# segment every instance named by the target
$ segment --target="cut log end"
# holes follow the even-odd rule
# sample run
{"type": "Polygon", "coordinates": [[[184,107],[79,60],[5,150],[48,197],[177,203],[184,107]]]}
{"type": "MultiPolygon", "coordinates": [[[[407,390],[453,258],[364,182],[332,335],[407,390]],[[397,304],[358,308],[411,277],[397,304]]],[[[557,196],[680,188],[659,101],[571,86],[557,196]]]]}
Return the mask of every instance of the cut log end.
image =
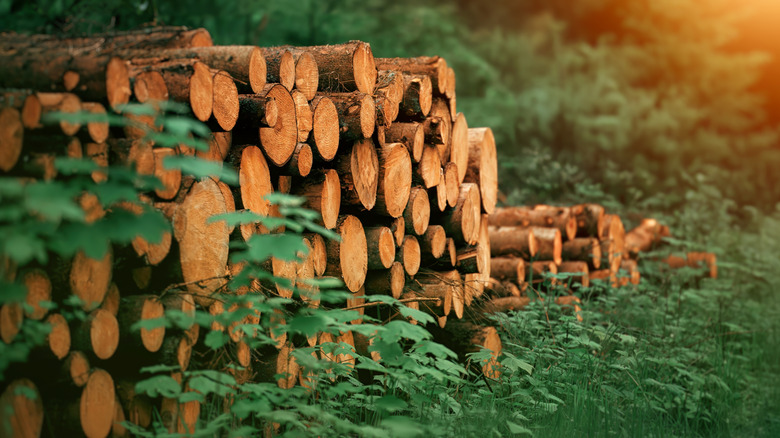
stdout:
{"type": "Polygon", "coordinates": [[[227,131],[232,130],[238,120],[239,110],[239,101],[238,90],[234,81],[230,74],[224,71],[217,71],[213,77],[213,100],[212,113],[215,119],[222,130],[227,131]]]}
{"type": "Polygon", "coordinates": [[[422,235],[427,230],[430,219],[430,204],[427,192],[425,189],[418,187],[413,187],[403,215],[407,232],[422,235]]]}
{"type": "Polygon", "coordinates": [[[22,152],[24,128],[19,111],[13,108],[2,108],[0,111],[0,170],[6,172],[11,170],[16,164],[22,152]]]}

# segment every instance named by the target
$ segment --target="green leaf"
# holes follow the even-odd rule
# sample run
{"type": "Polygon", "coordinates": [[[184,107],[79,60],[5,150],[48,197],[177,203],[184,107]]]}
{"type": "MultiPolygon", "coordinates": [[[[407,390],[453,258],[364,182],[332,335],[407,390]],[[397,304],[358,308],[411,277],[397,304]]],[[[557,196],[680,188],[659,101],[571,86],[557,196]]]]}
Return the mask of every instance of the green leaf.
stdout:
{"type": "Polygon", "coordinates": [[[173,398],[178,396],[181,392],[181,385],[169,375],[159,375],[142,380],[135,385],[135,391],[140,394],[145,394],[153,398],[160,396],[168,398],[173,398]]]}
{"type": "Polygon", "coordinates": [[[391,416],[384,419],[380,422],[380,426],[381,426],[389,430],[392,436],[403,437],[414,437],[424,435],[424,429],[416,422],[409,417],[401,416],[391,416]]]}
{"type": "Polygon", "coordinates": [[[393,395],[388,395],[381,397],[374,402],[374,405],[378,408],[390,412],[406,409],[408,405],[406,402],[393,395]]]}
{"type": "Polygon", "coordinates": [[[228,335],[221,331],[211,330],[206,336],[204,340],[204,345],[212,349],[218,349],[226,345],[229,339],[228,335]]]}
{"type": "Polygon", "coordinates": [[[535,436],[531,430],[524,427],[513,422],[507,420],[506,423],[509,429],[512,434],[526,434],[531,436],[535,436]]]}
{"type": "Polygon", "coordinates": [[[231,185],[238,185],[238,174],[231,168],[224,164],[206,160],[193,156],[171,155],[165,157],[163,161],[165,169],[179,169],[185,174],[191,175],[197,178],[212,177],[217,177],[222,181],[231,185]]]}

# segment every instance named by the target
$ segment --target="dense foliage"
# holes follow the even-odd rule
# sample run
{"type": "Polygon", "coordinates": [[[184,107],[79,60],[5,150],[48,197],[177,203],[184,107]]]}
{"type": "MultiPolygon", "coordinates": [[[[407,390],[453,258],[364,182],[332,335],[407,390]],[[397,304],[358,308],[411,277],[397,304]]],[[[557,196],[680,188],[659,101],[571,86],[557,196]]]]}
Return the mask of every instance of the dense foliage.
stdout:
{"type": "MultiPolygon", "coordinates": [[[[229,395],[239,400],[227,415],[217,403],[204,416],[205,431],[226,427],[245,434],[252,428],[276,422],[291,435],[452,436],[531,434],[538,436],[780,436],[780,301],[777,297],[780,238],[780,189],[774,170],[780,163],[777,129],[764,121],[752,85],[766,59],[763,54],[728,51],[739,13],[732,2],[687,0],[622,2],[617,0],[499,2],[488,6],[478,1],[398,0],[263,2],[240,0],[216,6],[207,1],[70,0],[14,1],[0,1],[0,30],[70,33],[130,28],[152,22],[207,27],[218,43],[310,45],[360,39],[370,42],[376,56],[443,55],[458,73],[458,103],[472,125],[493,127],[502,163],[501,188],[511,203],[599,201],[634,221],[649,213],[664,218],[673,228],[675,248],[707,249],[719,253],[722,280],[698,282],[691,272],[658,274],[658,265],[644,264],[642,286],[606,291],[601,285],[577,293],[587,297],[582,324],[547,299],[526,311],[498,318],[505,345],[505,379],[500,386],[471,375],[423,331],[401,321],[378,330],[382,366],[361,358],[355,367],[374,378],[361,382],[350,375],[350,370],[313,361],[305,348],[296,357],[308,368],[328,371],[316,384],[320,397],[302,388],[286,392],[269,385],[237,385],[228,368],[200,380],[199,392],[208,402],[229,395]]],[[[154,218],[121,228],[110,225],[129,218],[113,215],[88,229],[70,199],[82,190],[109,190],[99,196],[106,205],[149,184],[115,171],[117,188],[81,186],[91,169],[61,163],[80,172],[65,185],[43,183],[24,187],[2,182],[2,252],[24,263],[52,251],[66,255],[81,247],[96,252],[105,241],[126,241],[133,236],[111,234],[120,229],[155,234],[154,218]]],[[[291,336],[306,336],[312,329],[337,331],[355,316],[347,311],[301,311],[287,320],[291,336]]],[[[293,237],[312,219],[292,199],[283,199],[293,237]]],[[[152,391],[168,388],[173,396],[193,396],[164,378],[146,387],[152,391]]],[[[0,353],[0,361],[24,358],[26,346],[14,345],[0,353]]],[[[270,300],[253,303],[266,311],[286,304],[270,300]]],[[[39,336],[45,328],[25,326],[25,334],[39,336]]],[[[215,334],[208,345],[219,350],[223,340],[215,334]]],[[[335,291],[323,294],[336,302],[344,298],[335,291]]],[[[200,315],[199,323],[209,327],[211,316],[200,315]]],[[[372,336],[375,325],[356,328],[372,336]]],[[[299,249],[291,238],[287,257],[299,249]]],[[[222,324],[240,316],[228,312],[222,324]]],[[[246,258],[263,256],[246,249],[246,258]]]]}

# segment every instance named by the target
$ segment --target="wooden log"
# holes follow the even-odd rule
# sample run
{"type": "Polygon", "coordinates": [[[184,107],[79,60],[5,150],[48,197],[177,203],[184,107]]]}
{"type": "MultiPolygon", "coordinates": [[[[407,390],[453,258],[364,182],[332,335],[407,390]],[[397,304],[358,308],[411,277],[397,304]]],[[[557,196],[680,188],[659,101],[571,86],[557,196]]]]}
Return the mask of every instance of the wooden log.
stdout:
{"type": "Polygon", "coordinates": [[[376,110],[374,105],[374,101],[371,95],[359,92],[353,92],[349,93],[330,93],[324,94],[335,104],[339,117],[339,129],[342,140],[348,141],[352,141],[364,138],[369,138],[374,132],[376,121],[376,110]]]}
{"type": "Polygon", "coordinates": [[[379,161],[376,149],[371,139],[363,139],[353,143],[349,154],[342,154],[337,161],[337,166],[342,186],[342,204],[361,207],[367,210],[372,210],[376,202],[379,179],[379,161]]]}
{"type": "Polygon", "coordinates": [[[15,167],[21,155],[23,145],[24,127],[22,121],[21,114],[14,108],[5,107],[0,109],[0,170],[7,172],[15,167]]]}
{"type": "Polygon", "coordinates": [[[442,167],[439,155],[435,146],[426,144],[423,147],[421,158],[418,163],[414,166],[413,182],[429,189],[438,185],[441,180],[441,169],[442,167]]]}
{"type": "Polygon", "coordinates": [[[74,50],[66,46],[48,45],[31,45],[27,40],[23,44],[3,43],[4,50],[0,58],[0,78],[5,88],[26,88],[44,91],[71,91],[89,101],[107,101],[112,108],[129,101],[130,93],[130,84],[127,64],[119,58],[93,50],[74,50]]]}
{"type": "MultiPolygon", "coordinates": [[[[447,86],[444,93],[446,97],[450,98],[450,100],[455,100],[456,94],[456,76],[453,68],[448,66],[447,73],[447,86]]],[[[455,117],[455,112],[453,112],[453,120],[455,117]]]]}
{"type": "Polygon", "coordinates": [[[292,193],[306,198],[305,206],[320,213],[322,225],[329,229],[335,228],[340,209],[341,193],[341,186],[338,173],[335,169],[322,169],[316,171],[298,185],[293,186],[292,193]]]}
{"type": "Polygon", "coordinates": [[[313,112],[305,95],[298,90],[294,90],[290,93],[295,103],[296,113],[296,120],[298,133],[297,140],[299,142],[306,142],[313,127],[313,112]]]}
{"type": "Polygon", "coordinates": [[[622,222],[617,215],[606,214],[604,217],[599,236],[602,247],[602,252],[607,258],[610,268],[616,272],[620,265],[620,260],[630,255],[626,253],[626,233],[622,222]]]}
{"type": "Polygon", "coordinates": [[[214,97],[214,80],[213,73],[206,64],[195,60],[178,60],[163,62],[145,61],[141,60],[131,65],[131,75],[135,76],[144,72],[151,71],[159,72],[163,77],[171,99],[189,105],[197,119],[204,122],[212,116],[214,97]]]}
{"type": "Polygon", "coordinates": [[[62,370],[69,380],[69,382],[78,387],[83,387],[88,382],[91,371],[91,367],[87,355],[79,351],[71,351],[63,361],[62,366],[62,370]]]}
{"type": "Polygon", "coordinates": [[[627,251],[632,257],[636,257],[639,252],[649,251],[658,246],[663,242],[663,238],[671,235],[667,226],[660,224],[657,220],[648,218],[643,220],[637,227],[625,234],[625,246],[627,251]]]}
{"type": "Polygon", "coordinates": [[[578,261],[568,261],[561,263],[558,267],[558,273],[567,273],[571,274],[570,278],[563,281],[566,283],[576,283],[580,284],[584,287],[589,287],[590,284],[589,279],[589,269],[586,262],[578,261]]]}
{"type": "Polygon", "coordinates": [[[295,85],[295,60],[290,50],[286,47],[273,47],[269,48],[262,48],[263,54],[266,60],[267,72],[267,82],[278,83],[284,86],[288,91],[292,91],[295,85]]]}
{"type": "Polygon", "coordinates": [[[294,152],[298,139],[298,133],[296,117],[296,107],[294,99],[288,90],[279,84],[267,84],[259,95],[267,99],[271,98],[275,100],[278,110],[277,123],[272,127],[259,127],[259,135],[262,148],[269,160],[276,166],[280,167],[287,163],[294,152]]]}
{"type": "MultiPolygon", "coordinates": [[[[39,92],[36,95],[41,105],[41,111],[43,122],[47,122],[46,117],[51,114],[57,113],[74,114],[81,111],[81,99],[76,95],[72,93],[47,93],[39,92]]],[[[75,135],[81,128],[81,123],[67,120],[63,118],[57,122],[62,134],[69,136],[75,135]]]]}
{"type": "Polygon", "coordinates": [[[152,400],[144,394],[138,394],[135,390],[135,383],[127,380],[117,380],[115,393],[118,401],[122,404],[126,417],[127,421],[144,428],[149,426],[152,420],[153,410],[154,409],[152,400]]]}
{"type": "Polygon", "coordinates": [[[400,105],[400,113],[406,118],[421,118],[427,116],[431,110],[432,102],[432,84],[429,76],[424,75],[404,74],[402,75],[404,92],[400,105]]]}
{"type": "Polygon", "coordinates": [[[81,102],[81,111],[88,113],[96,119],[87,122],[86,125],[88,134],[91,141],[97,143],[103,143],[108,139],[109,133],[109,126],[107,113],[105,108],[102,104],[95,102],[81,102]]]}
{"type": "Polygon", "coordinates": [[[119,32],[115,31],[103,33],[96,33],[88,36],[80,35],[63,37],[59,35],[42,34],[32,35],[18,34],[11,32],[3,34],[1,42],[20,49],[27,46],[52,47],[68,47],[77,54],[85,50],[93,50],[97,47],[103,52],[111,52],[119,50],[157,50],[192,47],[213,46],[213,42],[208,31],[202,28],[192,29],[182,26],[156,26],[119,32]]]}
{"type": "Polygon", "coordinates": [[[624,281],[623,278],[625,278],[626,283],[630,282],[632,284],[637,285],[640,281],[641,275],[638,269],[637,262],[636,260],[629,259],[625,259],[621,261],[620,270],[626,273],[627,277],[622,277],[620,282],[624,281]]]}
{"type": "Polygon", "coordinates": [[[421,235],[419,239],[420,247],[423,259],[429,262],[440,258],[445,254],[447,239],[446,233],[444,229],[441,225],[429,225],[425,233],[421,235]]]}
{"type": "Polygon", "coordinates": [[[458,166],[453,162],[445,164],[444,173],[444,183],[446,187],[446,195],[447,205],[450,207],[455,207],[457,203],[458,197],[460,190],[460,183],[458,180],[458,166]]]}
{"type": "Polygon", "coordinates": [[[533,211],[541,214],[547,224],[546,226],[552,226],[559,229],[563,240],[567,241],[575,238],[577,231],[577,224],[576,219],[571,213],[571,209],[567,207],[560,207],[545,205],[536,205],[533,211]]]}
{"type": "Polygon", "coordinates": [[[305,47],[299,47],[298,50],[310,52],[316,61],[319,71],[319,89],[323,91],[359,91],[369,95],[373,94],[377,80],[377,70],[369,43],[357,41],[351,41],[343,44],[305,47]]]}
{"type": "Polygon", "coordinates": [[[32,129],[40,127],[42,109],[41,104],[33,90],[25,89],[19,90],[5,90],[0,93],[0,108],[12,108],[17,110],[20,114],[22,124],[25,129],[32,129]]]}
{"type": "Polygon", "coordinates": [[[166,200],[171,200],[175,198],[178,193],[181,186],[181,171],[177,168],[169,168],[165,165],[164,161],[167,156],[176,156],[176,151],[168,148],[153,148],[154,161],[154,176],[158,178],[162,183],[162,187],[155,189],[155,193],[160,198],[166,200]]]}
{"type": "Polygon", "coordinates": [[[291,353],[295,350],[293,346],[290,342],[285,342],[280,348],[266,355],[261,355],[259,359],[255,360],[252,367],[258,378],[258,380],[275,382],[281,389],[289,389],[294,387],[299,377],[300,368],[291,353]],[[282,376],[277,379],[278,374],[282,376]]]}
{"type": "Polygon", "coordinates": [[[590,281],[607,282],[613,288],[618,286],[617,275],[610,269],[600,269],[602,270],[590,271],[589,276],[590,281]]]}
{"type": "Polygon", "coordinates": [[[311,171],[313,164],[313,153],[310,145],[306,143],[298,143],[292,157],[283,170],[283,172],[291,176],[306,177],[311,171]]]}
{"type": "Polygon", "coordinates": [[[598,237],[601,229],[603,225],[603,221],[605,210],[603,206],[596,204],[580,204],[572,207],[571,210],[577,221],[577,232],[576,237],[598,237]]]}
{"type": "MultiPolygon", "coordinates": [[[[263,153],[257,146],[249,145],[241,145],[233,148],[230,153],[228,160],[238,169],[239,179],[238,201],[236,207],[240,206],[262,216],[276,216],[276,209],[265,197],[274,191],[271,179],[270,169],[263,153]]],[[[258,233],[263,234],[269,231],[265,225],[259,224],[246,224],[241,227],[241,233],[244,239],[248,240],[252,234],[258,233]]],[[[214,200],[225,199],[221,194],[214,200]]]]}
{"type": "MultiPolygon", "coordinates": [[[[536,284],[544,282],[547,274],[558,274],[558,265],[551,261],[534,261],[530,263],[530,269],[528,270],[529,278],[528,283],[536,284]]],[[[551,280],[551,284],[558,284],[557,280],[551,280]]]]}
{"type": "Polygon", "coordinates": [[[308,140],[310,144],[314,147],[321,159],[325,161],[331,161],[336,155],[338,149],[340,133],[339,116],[338,110],[332,100],[326,96],[318,95],[311,100],[312,115],[312,130],[308,140]]]}
{"type": "Polygon", "coordinates": [[[430,77],[432,82],[433,92],[437,94],[446,94],[448,74],[446,61],[440,57],[436,56],[434,57],[396,58],[376,58],[376,66],[378,70],[385,70],[398,71],[406,73],[426,75],[430,77]]]}
{"type": "Polygon", "coordinates": [[[491,277],[500,280],[513,282],[517,284],[523,284],[526,279],[526,262],[522,258],[501,256],[503,257],[492,257],[490,261],[491,277]]]}
{"type": "Polygon", "coordinates": [[[43,428],[44,412],[43,400],[35,384],[27,378],[20,378],[11,381],[0,396],[0,421],[3,437],[40,437],[43,428]]]}
{"type": "Polygon", "coordinates": [[[552,260],[556,265],[560,265],[562,262],[562,240],[560,230],[553,228],[531,227],[537,243],[537,251],[536,258],[543,260],[552,260]]]}
{"type": "Polygon", "coordinates": [[[115,316],[118,314],[118,310],[120,303],[121,298],[121,294],[116,284],[112,282],[101,304],[100,308],[108,311],[115,316]]]}
{"type": "Polygon", "coordinates": [[[72,341],[71,336],[71,331],[67,321],[61,314],[53,313],[47,317],[45,322],[51,326],[51,329],[46,338],[46,349],[56,358],[61,360],[69,353],[72,341]]]}
{"type": "Polygon", "coordinates": [[[328,258],[328,263],[325,275],[341,277],[347,288],[353,292],[357,292],[361,287],[366,279],[367,267],[367,249],[366,236],[360,220],[353,216],[345,215],[339,217],[335,230],[341,237],[341,242],[330,241],[326,243],[328,258]]]}
{"type": "MultiPolygon", "coordinates": [[[[110,152],[110,157],[109,161],[114,165],[116,164],[131,167],[138,173],[142,175],[153,175],[157,167],[156,161],[156,157],[153,146],[153,142],[139,139],[131,139],[121,138],[119,139],[109,139],[108,144],[110,152]]],[[[161,155],[167,156],[170,153],[161,153],[161,155]]],[[[165,184],[165,179],[160,180],[165,184]]],[[[160,168],[161,173],[164,170],[160,168]]],[[[162,176],[167,176],[163,173],[162,176]]]]}
{"type": "Polygon", "coordinates": [[[24,310],[25,317],[35,320],[40,320],[44,318],[48,312],[48,308],[44,304],[52,301],[52,284],[50,279],[45,270],[38,268],[30,268],[22,271],[18,274],[19,282],[27,289],[25,301],[27,306],[24,310]]]}
{"type": "Polygon", "coordinates": [[[468,124],[463,113],[458,113],[454,120],[452,127],[450,154],[447,160],[457,166],[457,173],[456,175],[458,184],[464,181],[469,165],[470,146],[469,141],[469,133],[468,124]]]}
{"type": "Polygon", "coordinates": [[[485,314],[505,313],[505,312],[522,310],[530,304],[530,298],[517,296],[508,296],[504,297],[494,298],[482,305],[480,311],[485,314]]]}
{"type": "Polygon", "coordinates": [[[487,377],[485,378],[496,380],[501,377],[501,366],[498,360],[502,351],[502,344],[496,328],[489,326],[484,327],[463,321],[459,321],[447,325],[444,332],[444,337],[438,337],[443,341],[444,345],[455,351],[463,362],[467,362],[466,358],[466,354],[481,351],[483,348],[491,351],[489,358],[470,365],[487,377]]]}
{"type": "Polygon", "coordinates": [[[440,168],[440,180],[438,185],[431,189],[430,201],[431,203],[431,210],[437,210],[441,212],[445,211],[447,207],[447,189],[444,171],[444,168],[440,168]]]}
{"type": "Polygon", "coordinates": [[[275,127],[279,119],[280,110],[276,100],[272,97],[262,96],[258,94],[239,94],[239,117],[236,126],[257,128],[262,126],[271,127],[275,127]]]}
{"type": "Polygon", "coordinates": [[[173,220],[174,236],[179,244],[179,258],[183,279],[187,284],[187,290],[200,305],[209,305],[212,300],[210,296],[224,285],[228,253],[229,233],[224,221],[209,222],[209,218],[214,215],[223,214],[227,212],[221,191],[216,183],[210,179],[205,179],[194,184],[184,201],[175,212],[173,220]]]}
{"type": "Polygon", "coordinates": [[[239,94],[234,80],[228,72],[212,69],[213,82],[212,91],[213,89],[212,118],[223,132],[232,130],[238,120],[240,103],[239,102],[239,94]]]}
{"type": "Polygon", "coordinates": [[[397,247],[401,246],[403,239],[405,235],[405,220],[403,216],[393,219],[390,225],[390,228],[393,233],[397,247]]]}
{"type": "MultiPolygon", "coordinates": [[[[718,278],[717,263],[717,258],[716,254],[709,252],[689,252],[686,254],[688,266],[695,268],[707,268],[707,271],[709,278],[718,278]]],[[[638,278],[638,272],[635,268],[631,273],[632,273],[631,279],[633,284],[638,284],[638,279],[635,283],[633,274],[636,270],[638,278]]]]}
{"type": "Polygon", "coordinates": [[[407,275],[413,277],[419,270],[421,263],[421,251],[419,243],[415,236],[407,235],[404,239],[399,251],[396,254],[396,261],[401,262],[407,275]]]}
{"type": "Polygon", "coordinates": [[[395,260],[396,252],[395,240],[391,230],[387,227],[365,227],[368,252],[368,269],[389,269],[395,260]]]}
{"type": "Polygon", "coordinates": [[[317,62],[313,55],[306,51],[293,50],[293,56],[295,60],[295,85],[296,89],[301,91],[309,101],[314,98],[318,89],[319,83],[319,71],[317,62]]]}
{"type": "Polygon", "coordinates": [[[460,186],[460,191],[457,203],[453,209],[444,212],[442,225],[444,226],[448,236],[452,236],[458,244],[467,244],[472,245],[476,243],[479,237],[481,217],[481,204],[479,190],[476,184],[469,183],[465,183],[460,186]]]}
{"type": "Polygon", "coordinates": [[[587,262],[590,267],[595,270],[600,269],[602,256],[601,249],[598,239],[594,238],[576,238],[563,243],[562,249],[562,259],[568,261],[580,261],[587,262]]]}
{"type": "Polygon", "coordinates": [[[419,123],[412,122],[410,123],[402,123],[393,123],[385,132],[385,141],[389,143],[402,143],[408,150],[413,162],[418,163],[422,160],[423,148],[425,143],[423,126],[419,123]]]}
{"type": "MultiPolygon", "coordinates": [[[[86,143],[84,146],[84,157],[89,158],[101,168],[107,168],[109,163],[108,158],[108,145],[105,143],[86,143]]],[[[96,170],[91,173],[92,180],[96,183],[100,183],[105,182],[108,178],[107,169],[103,170],[96,170]]]]}
{"type": "Polygon", "coordinates": [[[456,289],[463,284],[459,282],[460,274],[456,271],[450,271],[445,273],[431,272],[420,273],[413,281],[411,289],[417,297],[428,298],[436,298],[438,301],[423,301],[419,303],[420,309],[437,317],[446,316],[450,314],[453,306],[454,297],[457,293],[456,289]]]}
{"type": "Polygon", "coordinates": [[[490,218],[491,225],[500,226],[527,226],[550,227],[559,229],[563,238],[566,236],[574,236],[576,232],[576,221],[565,207],[539,206],[533,209],[526,207],[513,207],[497,208],[490,218]]]}
{"type": "Polygon", "coordinates": [[[146,103],[154,110],[154,114],[124,114],[124,117],[133,123],[123,127],[125,135],[128,139],[143,139],[149,132],[160,131],[161,127],[157,125],[157,116],[160,112],[160,106],[162,102],[169,100],[169,92],[164,79],[161,73],[153,70],[140,72],[131,78],[133,89],[133,95],[139,103],[146,103]]]}
{"type": "Polygon", "coordinates": [[[445,162],[449,161],[452,153],[451,147],[452,143],[452,136],[453,127],[448,104],[443,98],[434,98],[430,116],[423,125],[426,126],[431,122],[435,121],[437,126],[436,133],[440,138],[436,139],[430,137],[430,133],[426,128],[426,133],[427,141],[436,145],[441,161],[445,162]]]}
{"type": "Polygon", "coordinates": [[[468,159],[468,163],[465,176],[463,181],[476,183],[479,185],[482,202],[482,208],[486,213],[491,214],[495,211],[497,201],[498,185],[497,155],[495,142],[491,128],[468,128],[468,135],[469,150],[468,159]]]}
{"type": "Polygon", "coordinates": [[[378,72],[377,86],[373,96],[377,113],[376,117],[378,126],[385,127],[391,126],[398,116],[400,111],[400,103],[403,97],[403,80],[400,73],[389,71],[378,72]]]}
{"type": "Polygon", "coordinates": [[[409,200],[412,182],[412,164],[408,151],[401,143],[390,143],[380,147],[378,155],[378,168],[379,172],[376,203],[373,211],[395,218],[403,215],[409,200]]]}
{"type": "Polygon", "coordinates": [[[428,227],[430,219],[430,204],[428,198],[427,192],[423,189],[419,187],[412,187],[403,215],[406,232],[418,235],[423,235],[428,227]]]}
{"type": "Polygon", "coordinates": [[[72,347],[78,350],[94,353],[97,358],[105,360],[113,356],[118,346],[120,338],[119,326],[116,317],[109,312],[103,309],[97,309],[90,313],[85,320],[75,325],[71,331],[72,347]]]}
{"type": "Polygon", "coordinates": [[[149,295],[138,295],[123,298],[119,310],[117,317],[121,339],[123,343],[136,348],[143,348],[150,352],[155,352],[159,350],[162,345],[165,335],[165,326],[161,325],[152,329],[142,328],[139,330],[133,330],[131,326],[140,321],[146,321],[164,318],[165,309],[162,302],[155,296],[149,295]]]}
{"type": "Polygon", "coordinates": [[[490,235],[487,214],[483,214],[479,227],[479,236],[476,243],[478,272],[479,274],[483,289],[489,283],[491,276],[491,266],[490,262],[491,258],[490,243],[490,235]]]}
{"type": "Polygon", "coordinates": [[[72,294],[78,297],[81,301],[82,310],[90,311],[99,306],[105,296],[111,282],[112,274],[113,253],[110,247],[100,260],[90,258],[82,251],[77,252],[73,258],[64,260],[59,259],[54,261],[50,270],[53,288],[53,295],[56,300],[61,300],[72,294]]]}
{"type": "Polygon", "coordinates": [[[404,289],[405,281],[405,272],[403,264],[397,261],[391,265],[390,269],[374,270],[368,271],[364,290],[367,295],[375,295],[379,294],[386,295],[390,295],[394,298],[400,298],[404,289]]]}

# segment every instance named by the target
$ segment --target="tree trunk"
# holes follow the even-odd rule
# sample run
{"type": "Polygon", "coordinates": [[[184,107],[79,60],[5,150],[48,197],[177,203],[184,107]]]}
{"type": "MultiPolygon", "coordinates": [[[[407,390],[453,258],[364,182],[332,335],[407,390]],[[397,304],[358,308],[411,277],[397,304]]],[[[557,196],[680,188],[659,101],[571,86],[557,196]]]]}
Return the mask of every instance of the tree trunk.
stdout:
{"type": "Polygon", "coordinates": [[[86,320],[76,324],[72,331],[72,348],[87,352],[93,352],[97,358],[105,360],[113,356],[119,344],[120,334],[117,318],[107,311],[102,309],[97,309],[88,315],[86,320]]]}
{"type": "Polygon", "coordinates": [[[491,128],[470,128],[468,131],[468,140],[469,146],[468,163],[464,180],[466,182],[471,182],[479,185],[482,202],[482,208],[486,213],[491,214],[495,211],[498,189],[498,177],[496,147],[491,128]]]}
{"type": "Polygon", "coordinates": [[[552,260],[556,265],[560,265],[562,262],[562,245],[561,232],[556,228],[531,227],[537,243],[537,251],[536,258],[543,260],[552,260]]]}
{"type": "Polygon", "coordinates": [[[431,109],[432,103],[432,86],[430,78],[424,75],[403,74],[402,76],[404,87],[404,92],[403,97],[400,103],[400,113],[406,118],[423,118],[427,116],[431,109]]]}
{"type": "Polygon", "coordinates": [[[576,237],[598,237],[603,224],[603,219],[605,212],[605,210],[603,206],[596,204],[583,204],[573,206],[571,210],[577,221],[577,232],[576,237]]]}
{"type": "Polygon", "coordinates": [[[490,261],[491,277],[501,280],[514,282],[516,284],[520,285],[524,283],[526,279],[526,263],[522,258],[510,257],[492,257],[490,261]]]}
{"type": "Polygon", "coordinates": [[[419,163],[422,159],[424,143],[425,144],[423,126],[419,123],[412,122],[410,123],[402,123],[394,123],[385,131],[385,141],[388,143],[401,143],[406,147],[414,163],[419,163]]]}

